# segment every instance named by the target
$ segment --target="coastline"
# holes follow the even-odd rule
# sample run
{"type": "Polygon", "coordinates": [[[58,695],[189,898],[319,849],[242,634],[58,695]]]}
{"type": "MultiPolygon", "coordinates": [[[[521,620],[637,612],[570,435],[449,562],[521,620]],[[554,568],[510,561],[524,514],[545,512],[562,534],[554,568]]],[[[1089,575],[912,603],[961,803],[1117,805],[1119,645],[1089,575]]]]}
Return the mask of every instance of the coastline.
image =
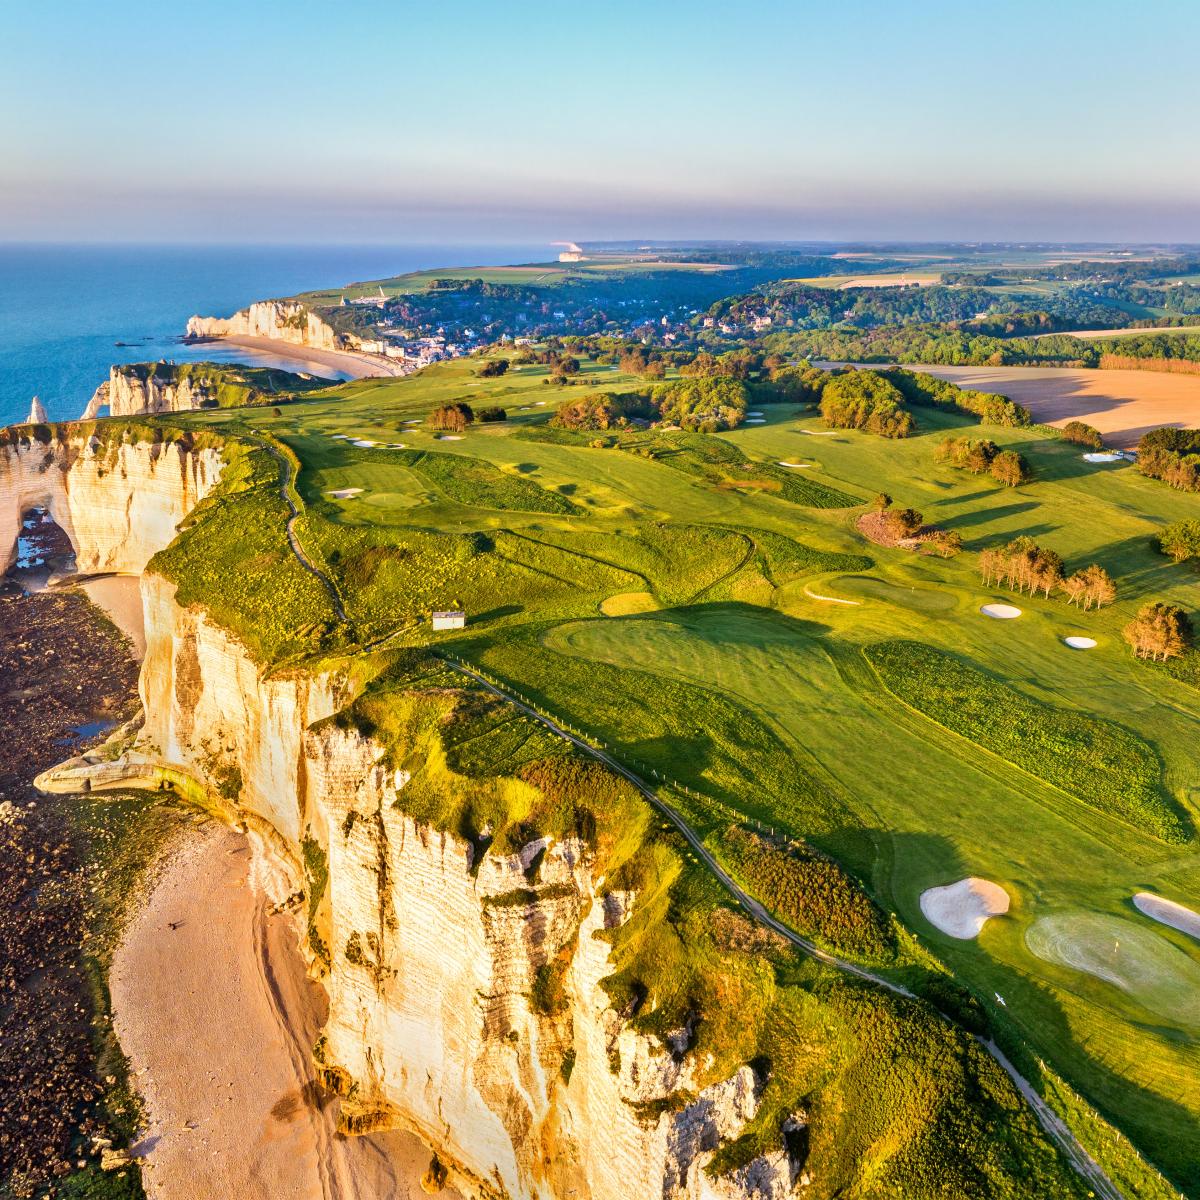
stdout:
{"type": "Polygon", "coordinates": [[[403,376],[409,373],[402,363],[388,358],[359,351],[331,350],[297,344],[281,339],[236,335],[194,340],[186,344],[195,347],[211,344],[236,347],[274,356],[293,362],[301,369],[317,375],[323,375],[322,369],[331,370],[350,379],[403,376]]]}
{"type": "MultiPolygon", "coordinates": [[[[296,914],[270,902],[247,836],[212,821],[191,829],[159,872],[153,886],[127,925],[109,974],[115,1027],[145,1107],[146,1122],[131,1152],[142,1164],[145,1189],[151,1200],[197,1200],[224,1195],[249,1200],[367,1200],[374,1197],[415,1200],[432,1153],[413,1135],[391,1131],[347,1138],[337,1133],[338,1100],[319,1089],[311,1056],[329,1006],[323,987],[307,977],[299,950],[296,914]]],[[[447,1200],[459,1194],[446,1188],[447,1200]]]]}

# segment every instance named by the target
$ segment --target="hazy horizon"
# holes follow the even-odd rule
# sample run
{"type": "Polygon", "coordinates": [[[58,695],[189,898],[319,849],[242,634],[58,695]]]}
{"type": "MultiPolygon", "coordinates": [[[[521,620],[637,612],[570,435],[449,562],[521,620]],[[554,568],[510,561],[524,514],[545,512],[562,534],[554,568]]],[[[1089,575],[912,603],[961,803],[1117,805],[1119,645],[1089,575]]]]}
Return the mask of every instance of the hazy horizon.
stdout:
{"type": "Polygon", "coordinates": [[[904,8],[863,0],[833,10],[773,1],[732,10],[717,3],[559,7],[539,2],[499,8],[469,0],[449,14],[375,0],[352,0],[336,13],[306,0],[243,7],[215,0],[203,19],[141,0],[105,10],[68,0],[53,11],[12,7],[0,20],[10,59],[0,90],[10,119],[1,140],[7,169],[0,187],[0,236],[3,240],[348,243],[654,238],[834,241],[995,241],[1154,242],[1200,240],[1200,165],[1187,152],[1193,91],[1190,52],[1200,13],[1182,0],[1160,0],[1134,24],[1116,3],[1008,4],[1002,12],[939,2],[904,8]]]}

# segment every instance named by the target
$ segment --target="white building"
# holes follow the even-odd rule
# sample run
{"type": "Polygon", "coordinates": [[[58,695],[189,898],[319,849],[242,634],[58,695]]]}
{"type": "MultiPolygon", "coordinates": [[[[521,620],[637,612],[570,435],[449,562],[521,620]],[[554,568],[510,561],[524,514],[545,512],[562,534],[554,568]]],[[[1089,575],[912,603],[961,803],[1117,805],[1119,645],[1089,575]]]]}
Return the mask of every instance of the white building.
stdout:
{"type": "Polygon", "coordinates": [[[438,611],[432,613],[432,628],[436,630],[461,629],[465,627],[466,615],[464,611],[438,611]]]}

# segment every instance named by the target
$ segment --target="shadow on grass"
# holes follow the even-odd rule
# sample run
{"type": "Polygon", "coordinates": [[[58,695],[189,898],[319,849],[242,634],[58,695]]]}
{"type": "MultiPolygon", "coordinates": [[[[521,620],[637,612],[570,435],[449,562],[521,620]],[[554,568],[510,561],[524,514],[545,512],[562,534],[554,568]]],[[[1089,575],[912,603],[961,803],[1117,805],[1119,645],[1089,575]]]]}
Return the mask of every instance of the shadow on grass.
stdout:
{"type": "MultiPolygon", "coordinates": [[[[991,1012],[993,1037],[1034,1088],[1046,1097],[1053,1093],[1043,1067],[1043,1058],[1106,1118],[1130,1138],[1142,1153],[1189,1195],[1196,1195],[1200,1185],[1200,1159],[1193,1150],[1200,1142],[1200,1119],[1182,1105],[1127,1078],[1093,1056],[1076,1037],[1066,1014],[1050,985],[1022,973],[1019,994],[1008,995],[1009,1007],[991,1012]],[[1037,1030],[1032,1038],[1025,1030],[1037,1030]]],[[[980,953],[998,973],[1014,969],[980,949],[980,953]]],[[[1171,1037],[1178,1038],[1178,1030],[1170,1030],[1171,1037]]]]}

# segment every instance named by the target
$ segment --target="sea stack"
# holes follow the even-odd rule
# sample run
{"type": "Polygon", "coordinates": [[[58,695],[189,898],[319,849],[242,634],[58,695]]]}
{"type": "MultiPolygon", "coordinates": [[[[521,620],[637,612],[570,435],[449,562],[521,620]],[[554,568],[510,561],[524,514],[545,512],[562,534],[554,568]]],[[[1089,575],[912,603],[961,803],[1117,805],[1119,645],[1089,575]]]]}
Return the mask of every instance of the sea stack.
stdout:
{"type": "Polygon", "coordinates": [[[32,399],[30,411],[26,424],[40,424],[47,423],[49,419],[45,408],[36,394],[32,399]]]}

